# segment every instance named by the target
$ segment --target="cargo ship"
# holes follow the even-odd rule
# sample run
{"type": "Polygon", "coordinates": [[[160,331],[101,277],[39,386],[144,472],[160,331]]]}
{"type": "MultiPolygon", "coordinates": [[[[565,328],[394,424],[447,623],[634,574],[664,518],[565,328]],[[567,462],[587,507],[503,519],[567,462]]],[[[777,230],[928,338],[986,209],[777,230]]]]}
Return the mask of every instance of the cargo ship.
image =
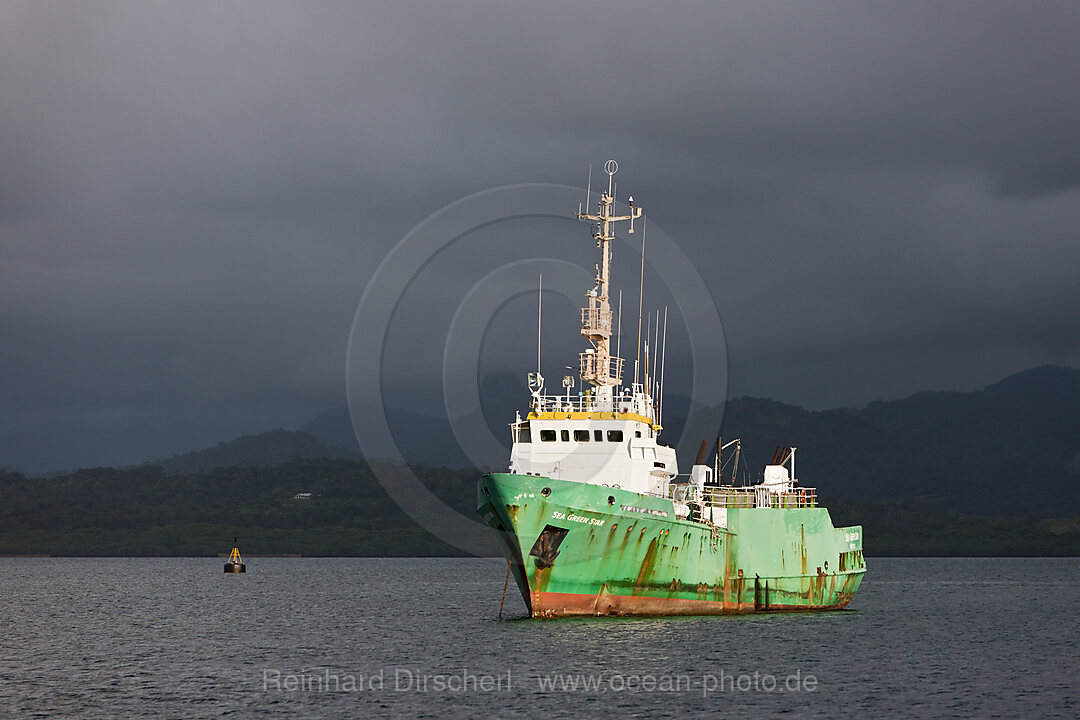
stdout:
{"type": "Polygon", "coordinates": [[[546,394],[540,368],[529,374],[530,404],[525,418],[519,412],[510,426],[512,445],[508,472],[485,474],[478,482],[478,510],[485,523],[496,531],[513,577],[531,617],[728,614],[843,609],[852,601],[865,572],[861,526],[835,528],[827,509],[818,504],[816,489],[801,486],[796,475],[796,447],[780,447],[752,485],[725,479],[724,449],[735,448],[727,457],[738,465],[741,440],[718,441],[711,455],[704,442],[688,474],[679,474],[675,449],[660,444],[663,368],[654,360],[650,369],[647,342],[643,364],[639,339],[633,382],[623,383],[624,360],[610,351],[614,327],[609,282],[616,226],[628,222],[630,234],[644,213],[631,196],[619,214],[612,182],[618,163],[606,162],[608,185],[591,213],[591,185],[575,217],[596,227],[592,236],[601,252],[596,278],[580,317],[580,333],[589,342],[577,365],[582,391],[571,395],[575,377],[565,376],[559,393],[546,394]]]}

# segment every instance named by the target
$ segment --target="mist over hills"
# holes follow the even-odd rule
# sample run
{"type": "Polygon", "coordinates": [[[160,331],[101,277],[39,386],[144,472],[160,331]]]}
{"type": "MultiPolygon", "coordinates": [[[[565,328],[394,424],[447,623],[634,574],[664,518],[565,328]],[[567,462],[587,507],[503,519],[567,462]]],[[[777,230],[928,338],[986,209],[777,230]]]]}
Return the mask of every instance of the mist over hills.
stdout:
{"type": "Polygon", "coordinates": [[[722,429],[745,438],[744,452],[759,465],[749,468],[756,474],[778,444],[798,445],[797,472],[803,485],[816,486],[825,498],[902,501],[933,509],[988,515],[1017,514],[1064,516],[1080,513],[1080,375],[1077,369],[1047,366],[1018,373],[976,392],[923,392],[901,400],[873,402],[861,410],[810,411],[746,397],[728,402],[722,429]]]}
{"type": "MultiPolygon", "coordinates": [[[[732,399],[722,408],[701,409],[703,426],[713,427],[726,439],[743,439],[738,482],[757,482],[776,445],[797,445],[797,471],[802,485],[818,488],[824,498],[905,502],[937,510],[989,515],[1016,514],[1066,517],[1080,512],[1080,369],[1046,366],[1019,372],[981,390],[970,392],[922,392],[900,400],[872,402],[864,408],[813,411],[767,399],[744,397],[732,399]],[[1033,491],[1045,486],[1049,493],[1033,491]]],[[[390,417],[391,428],[408,429],[394,434],[407,460],[424,464],[465,467],[470,463],[456,443],[447,420],[404,414],[390,417]]],[[[347,409],[327,411],[302,429],[330,445],[354,438],[347,409]]],[[[682,420],[667,421],[663,437],[669,444],[677,440],[684,473],[702,439],[713,443],[716,438],[682,438],[682,420]]],[[[509,453],[509,439],[493,429],[497,438],[506,443],[506,454],[494,461],[501,464],[509,453]]]]}
{"type": "Polygon", "coordinates": [[[161,467],[167,475],[204,472],[224,467],[276,467],[294,460],[312,458],[345,459],[362,460],[359,451],[330,445],[305,432],[278,429],[256,435],[243,436],[227,443],[223,442],[214,447],[173,456],[167,459],[144,464],[161,467]]]}
{"type": "MultiPolygon", "coordinates": [[[[738,481],[757,482],[776,445],[797,445],[797,473],[803,486],[817,487],[822,498],[903,502],[929,509],[986,515],[1023,514],[1058,517],[1080,514],[1080,380],[1080,370],[1049,365],[1017,373],[975,392],[922,392],[900,400],[872,402],[864,408],[811,411],[770,400],[744,397],[730,400],[723,409],[704,409],[705,426],[718,427],[725,440],[741,437],[745,466],[739,470],[738,481]]],[[[706,438],[683,438],[679,448],[689,450],[706,438]]]]}
{"type": "MultiPolygon", "coordinates": [[[[722,408],[700,409],[704,427],[715,427],[725,439],[742,438],[742,461],[736,482],[756,482],[776,445],[797,445],[797,470],[802,485],[817,487],[823,498],[904,502],[931,509],[986,515],[1021,514],[1061,517],[1080,513],[1080,370],[1046,365],[1011,375],[981,390],[970,392],[923,392],[898,400],[872,402],[863,408],[813,411],[767,399],[744,397],[732,399],[722,408]]],[[[206,472],[219,467],[274,467],[299,458],[362,459],[347,408],[329,409],[294,431],[280,430],[245,436],[212,447],[145,463],[161,466],[167,474],[206,472]]],[[[386,419],[404,458],[411,464],[459,469],[481,466],[503,467],[509,448],[504,415],[521,400],[515,383],[499,379],[485,384],[484,419],[495,438],[504,445],[504,454],[488,459],[468,458],[453,435],[449,420],[391,407],[386,419]]],[[[715,442],[715,438],[682,438],[682,421],[667,421],[663,438],[670,444],[677,440],[684,472],[702,439],[715,442]]]]}

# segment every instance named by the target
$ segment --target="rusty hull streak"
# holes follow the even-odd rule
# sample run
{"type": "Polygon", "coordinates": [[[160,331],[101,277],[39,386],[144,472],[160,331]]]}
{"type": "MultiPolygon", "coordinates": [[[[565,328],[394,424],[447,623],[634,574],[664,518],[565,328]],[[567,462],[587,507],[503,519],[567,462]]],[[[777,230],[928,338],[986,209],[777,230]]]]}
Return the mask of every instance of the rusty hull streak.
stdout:
{"type": "Polygon", "coordinates": [[[637,578],[635,582],[635,593],[639,591],[645,583],[646,577],[650,575],[657,549],[657,538],[654,537],[651,542],[646,552],[637,578]]]}
{"type": "Polygon", "coordinates": [[[805,524],[800,523],[800,546],[801,568],[801,573],[803,576],[807,575],[807,556],[805,536],[805,524]]]}

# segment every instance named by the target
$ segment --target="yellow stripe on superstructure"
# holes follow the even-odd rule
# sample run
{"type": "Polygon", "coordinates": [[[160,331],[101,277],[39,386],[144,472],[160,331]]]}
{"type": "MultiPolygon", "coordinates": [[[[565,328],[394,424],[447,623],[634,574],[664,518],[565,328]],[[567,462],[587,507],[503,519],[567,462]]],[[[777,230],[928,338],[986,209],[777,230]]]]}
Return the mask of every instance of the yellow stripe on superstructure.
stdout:
{"type": "Polygon", "coordinates": [[[650,426],[658,430],[659,426],[653,424],[649,418],[635,413],[625,413],[601,411],[567,411],[565,412],[544,412],[540,413],[530,412],[527,419],[552,420],[633,420],[650,426]]]}

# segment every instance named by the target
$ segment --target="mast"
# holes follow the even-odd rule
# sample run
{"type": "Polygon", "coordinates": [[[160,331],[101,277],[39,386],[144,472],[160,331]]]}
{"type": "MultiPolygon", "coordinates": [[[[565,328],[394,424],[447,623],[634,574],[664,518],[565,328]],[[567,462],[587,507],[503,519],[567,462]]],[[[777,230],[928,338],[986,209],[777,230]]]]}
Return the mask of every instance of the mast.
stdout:
{"type": "Polygon", "coordinates": [[[592,346],[592,352],[580,353],[580,376],[583,383],[587,383],[610,396],[610,389],[622,383],[623,359],[612,355],[609,348],[612,329],[612,312],[609,301],[609,289],[612,252],[610,244],[615,238],[614,227],[616,222],[630,220],[629,234],[634,232],[633,221],[642,217],[642,208],[634,206],[632,195],[628,200],[630,213],[626,215],[616,215],[613,177],[619,168],[616,160],[608,160],[603,167],[609,178],[608,190],[601,194],[596,214],[577,212],[578,219],[597,223],[593,237],[601,251],[601,262],[596,269],[596,284],[587,294],[587,305],[582,310],[581,334],[587,338],[592,346]]]}

